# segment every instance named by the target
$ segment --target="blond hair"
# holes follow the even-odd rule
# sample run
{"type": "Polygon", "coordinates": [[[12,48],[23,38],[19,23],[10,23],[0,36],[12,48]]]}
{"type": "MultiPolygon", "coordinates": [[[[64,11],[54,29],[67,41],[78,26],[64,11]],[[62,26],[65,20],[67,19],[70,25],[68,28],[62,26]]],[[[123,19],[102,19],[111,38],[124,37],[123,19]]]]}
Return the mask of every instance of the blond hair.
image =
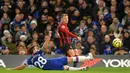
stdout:
{"type": "Polygon", "coordinates": [[[61,20],[64,16],[68,16],[69,15],[65,13],[61,15],[61,20]]]}

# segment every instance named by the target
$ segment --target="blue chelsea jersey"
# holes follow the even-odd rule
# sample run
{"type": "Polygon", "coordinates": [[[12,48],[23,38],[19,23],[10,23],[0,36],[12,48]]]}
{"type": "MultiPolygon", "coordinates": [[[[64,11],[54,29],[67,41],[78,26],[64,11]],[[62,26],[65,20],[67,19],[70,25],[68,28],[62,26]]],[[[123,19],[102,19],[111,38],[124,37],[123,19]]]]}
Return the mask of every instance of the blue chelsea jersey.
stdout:
{"type": "Polygon", "coordinates": [[[35,65],[33,66],[37,67],[41,69],[45,69],[49,67],[49,62],[44,56],[44,54],[42,50],[40,50],[35,53],[29,58],[27,60],[25,64],[28,65],[35,65]]]}
{"type": "Polygon", "coordinates": [[[67,57],[62,57],[56,58],[48,59],[44,57],[44,54],[42,50],[37,51],[36,53],[26,60],[25,64],[28,65],[34,65],[34,66],[44,70],[63,70],[64,69],[63,66],[66,65],[67,65],[67,57]]]}

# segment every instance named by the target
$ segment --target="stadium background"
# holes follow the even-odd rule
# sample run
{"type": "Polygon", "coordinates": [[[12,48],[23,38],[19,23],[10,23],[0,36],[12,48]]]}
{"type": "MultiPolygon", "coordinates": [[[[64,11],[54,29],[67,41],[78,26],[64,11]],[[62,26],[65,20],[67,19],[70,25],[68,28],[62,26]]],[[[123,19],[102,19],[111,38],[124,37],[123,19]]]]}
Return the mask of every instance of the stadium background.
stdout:
{"type": "Polygon", "coordinates": [[[83,52],[82,53],[82,54],[86,54],[89,52],[94,51],[96,50],[95,54],[100,55],[129,55],[130,47],[129,42],[130,44],[130,0],[0,0],[0,39],[1,37],[0,44],[0,54],[3,55],[29,55],[36,51],[41,47],[44,42],[46,38],[45,34],[49,31],[53,31],[52,36],[51,44],[49,48],[49,49],[46,50],[46,54],[55,55],[59,54],[63,54],[60,49],[59,44],[59,38],[57,32],[57,27],[60,20],[60,17],[62,13],[67,13],[69,16],[69,21],[68,26],[70,31],[75,34],[81,37],[82,37],[82,41],[79,41],[73,38],[72,39],[72,45],[73,49],[78,49],[83,52]],[[114,48],[111,43],[114,38],[115,38],[118,37],[123,41],[123,47],[119,48],[114,48]],[[93,46],[96,48],[91,48],[93,46]]]}

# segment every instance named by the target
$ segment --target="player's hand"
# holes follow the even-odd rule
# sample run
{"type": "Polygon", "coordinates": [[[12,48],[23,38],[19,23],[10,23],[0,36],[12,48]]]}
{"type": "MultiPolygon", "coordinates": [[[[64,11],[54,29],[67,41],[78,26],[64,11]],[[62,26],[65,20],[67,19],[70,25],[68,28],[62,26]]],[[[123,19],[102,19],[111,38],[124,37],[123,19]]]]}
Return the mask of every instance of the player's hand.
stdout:
{"type": "Polygon", "coordinates": [[[78,40],[81,41],[81,37],[78,37],[78,40]]]}

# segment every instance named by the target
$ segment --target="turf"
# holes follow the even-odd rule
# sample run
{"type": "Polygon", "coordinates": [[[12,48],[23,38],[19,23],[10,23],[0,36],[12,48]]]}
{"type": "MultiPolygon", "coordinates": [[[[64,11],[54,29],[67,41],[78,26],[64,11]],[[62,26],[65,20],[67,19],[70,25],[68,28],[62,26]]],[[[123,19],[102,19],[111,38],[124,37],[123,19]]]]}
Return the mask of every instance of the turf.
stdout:
{"type": "Polygon", "coordinates": [[[86,71],[61,71],[47,70],[42,70],[34,68],[33,69],[31,68],[27,68],[23,70],[9,70],[11,71],[4,69],[6,68],[0,68],[0,73],[130,73],[130,68],[92,68],[86,71]]]}

